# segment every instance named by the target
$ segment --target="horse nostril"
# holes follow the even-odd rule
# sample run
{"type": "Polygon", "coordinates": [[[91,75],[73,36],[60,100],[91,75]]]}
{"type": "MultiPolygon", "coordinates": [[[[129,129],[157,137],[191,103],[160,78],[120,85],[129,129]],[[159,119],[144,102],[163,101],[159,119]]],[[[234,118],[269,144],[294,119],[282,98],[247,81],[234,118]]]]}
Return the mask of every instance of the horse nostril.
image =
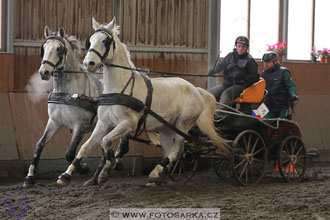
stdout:
{"type": "Polygon", "coordinates": [[[92,61],[90,62],[89,63],[90,66],[94,66],[95,64],[96,63],[92,61]]]}
{"type": "Polygon", "coordinates": [[[45,70],[44,75],[46,75],[46,76],[50,74],[50,72],[48,71],[46,71],[45,70]]]}

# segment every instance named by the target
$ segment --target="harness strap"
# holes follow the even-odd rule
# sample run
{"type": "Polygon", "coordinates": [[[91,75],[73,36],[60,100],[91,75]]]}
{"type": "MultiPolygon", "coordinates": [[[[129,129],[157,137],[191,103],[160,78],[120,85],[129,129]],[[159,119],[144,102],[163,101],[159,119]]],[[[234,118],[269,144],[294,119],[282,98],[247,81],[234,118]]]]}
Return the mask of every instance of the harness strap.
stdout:
{"type": "Polygon", "coordinates": [[[213,143],[204,142],[198,139],[194,138],[191,136],[186,134],[180,130],[175,127],[175,126],[164,119],[152,110],[150,108],[149,113],[151,115],[159,121],[177,133],[181,136],[185,138],[188,141],[193,143],[197,143],[206,146],[211,146],[212,144],[213,143]]]}
{"type": "MultiPolygon", "coordinates": [[[[149,77],[145,74],[141,72],[138,72],[139,74],[144,80],[146,84],[148,90],[145,102],[145,106],[143,114],[140,118],[138,123],[135,135],[135,137],[139,136],[145,129],[146,123],[146,118],[151,108],[152,98],[153,88],[149,77]],[[143,129],[140,129],[142,125],[143,125],[143,129]]],[[[146,134],[147,136],[147,133],[146,134]]]]}
{"type": "Polygon", "coordinates": [[[134,72],[132,70],[131,72],[131,76],[130,78],[124,87],[121,92],[121,94],[123,94],[130,83],[132,81],[131,91],[130,92],[130,96],[134,95],[133,94],[133,90],[135,82],[134,72]]]}
{"type": "Polygon", "coordinates": [[[88,49],[88,52],[94,52],[101,60],[103,63],[104,56],[103,56],[96,50],[92,48],[88,49]]]}
{"type": "Polygon", "coordinates": [[[83,95],[78,95],[78,93],[76,98],[75,95],[77,94],[59,93],[50,93],[48,97],[48,103],[55,104],[62,104],[74,106],[79,107],[88,111],[94,114],[95,116],[97,113],[97,102],[94,98],[85,96],[83,95]]]}
{"type": "Polygon", "coordinates": [[[132,109],[133,110],[137,112],[141,112],[144,108],[145,106],[143,102],[129,95],[118,93],[108,93],[106,94],[101,94],[98,99],[98,106],[103,105],[122,105],[132,109]]]}

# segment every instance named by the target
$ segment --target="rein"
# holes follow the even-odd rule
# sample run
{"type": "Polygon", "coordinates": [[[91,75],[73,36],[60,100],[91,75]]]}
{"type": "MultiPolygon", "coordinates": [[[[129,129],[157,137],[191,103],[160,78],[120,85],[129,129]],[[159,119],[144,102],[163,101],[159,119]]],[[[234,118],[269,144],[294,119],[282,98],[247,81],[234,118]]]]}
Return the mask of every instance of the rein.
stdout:
{"type": "MultiPolygon", "coordinates": [[[[63,73],[78,73],[87,74],[90,72],[82,71],[76,71],[64,70],[60,72],[63,73]]],[[[104,74],[101,72],[96,72],[93,74],[104,74]]]]}
{"type": "Polygon", "coordinates": [[[148,69],[132,68],[118,65],[112,64],[103,64],[107,66],[120,68],[129,70],[141,72],[145,72],[148,75],[160,75],[166,77],[186,76],[201,77],[222,77],[224,76],[219,74],[211,75],[195,74],[177,73],[166,72],[156,71],[151,71],[148,69]]]}

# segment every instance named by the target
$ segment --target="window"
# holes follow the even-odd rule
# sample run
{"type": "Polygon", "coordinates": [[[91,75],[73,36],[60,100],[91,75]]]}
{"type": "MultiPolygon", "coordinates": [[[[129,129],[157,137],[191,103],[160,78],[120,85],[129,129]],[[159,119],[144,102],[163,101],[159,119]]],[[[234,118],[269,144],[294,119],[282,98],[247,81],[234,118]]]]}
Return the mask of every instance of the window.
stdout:
{"type": "Polygon", "coordinates": [[[255,58],[261,58],[267,48],[267,44],[275,44],[287,40],[287,60],[310,60],[310,55],[313,45],[319,50],[325,48],[330,48],[330,29],[327,25],[329,17],[330,0],[289,0],[285,1],[277,0],[221,0],[220,23],[220,56],[223,57],[233,50],[235,38],[240,35],[248,36],[250,40],[250,53],[255,58]]]}
{"type": "Polygon", "coordinates": [[[310,54],[312,46],[312,34],[313,0],[290,0],[288,7],[288,49],[287,58],[295,60],[310,60],[310,54]]]}
{"type": "Polygon", "coordinates": [[[267,44],[273,45],[278,42],[279,30],[279,0],[252,0],[251,3],[250,29],[250,51],[251,55],[255,58],[261,58],[267,48],[267,44]]]}
{"type": "Polygon", "coordinates": [[[316,0],[315,3],[315,15],[314,38],[314,42],[313,46],[315,46],[318,50],[322,50],[324,48],[330,48],[330,29],[328,25],[327,24],[329,19],[329,15],[330,1],[328,0],[316,0]]]}
{"type": "Polygon", "coordinates": [[[6,48],[5,49],[6,43],[6,24],[6,9],[5,0],[0,0],[0,51],[4,51],[6,48]]]}
{"type": "Polygon", "coordinates": [[[267,44],[274,44],[278,42],[279,30],[279,0],[221,0],[220,29],[220,56],[223,57],[232,51],[236,37],[241,35],[250,37],[250,53],[255,58],[261,58],[267,48],[267,44]]]}
{"type": "Polygon", "coordinates": [[[236,37],[242,35],[247,37],[248,31],[248,0],[222,0],[221,3],[220,26],[220,56],[223,57],[233,50],[236,37]]]}

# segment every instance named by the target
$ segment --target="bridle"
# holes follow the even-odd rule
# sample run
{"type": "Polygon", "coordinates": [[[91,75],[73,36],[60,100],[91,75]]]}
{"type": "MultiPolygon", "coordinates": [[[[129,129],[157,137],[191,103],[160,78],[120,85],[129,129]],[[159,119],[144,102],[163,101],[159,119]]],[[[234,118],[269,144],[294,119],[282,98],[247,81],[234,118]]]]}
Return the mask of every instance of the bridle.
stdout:
{"type": "Polygon", "coordinates": [[[57,63],[55,64],[48,60],[42,60],[41,64],[47,64],[53,67],[54,70],[52,72],[62,72],[64,67],[58,68],[60,64],[61,65],[62,64],[64,56],[67,54],[67,49],[65,45],[65,41],[60,37],[56,36],[50,36],[50,38],[49,36],[41,46],[40,51],[41,58],[42,57],[43,59],[44,53],[44,49],[43,47],[45,43],[49,40],[54,39],[59,41],[59,42],[63,45],[56,50],[58,50],[57,52],[59,59],[57,63]]]}
{"type": "Polygon", "coordinates": [[[88,52],[94,52],[100,59],[103,64],[104,64],[106,57],[107,57],[110,50],[110,47],[113,43],[113,51],[115,48],[115,41],[114,41],[112,33],[108,30],[104,28],[100,28],[95,31],[86,39],[85,46],[86,50],[88,50],[88,52]],[[100,32],[106,34],[107,36],[107,37],[104,42],[104,45],[106,49],[105,53],[102,56],[101,53],[93,48],[90,48],[90,37],[97,32],[100,32]]]}

